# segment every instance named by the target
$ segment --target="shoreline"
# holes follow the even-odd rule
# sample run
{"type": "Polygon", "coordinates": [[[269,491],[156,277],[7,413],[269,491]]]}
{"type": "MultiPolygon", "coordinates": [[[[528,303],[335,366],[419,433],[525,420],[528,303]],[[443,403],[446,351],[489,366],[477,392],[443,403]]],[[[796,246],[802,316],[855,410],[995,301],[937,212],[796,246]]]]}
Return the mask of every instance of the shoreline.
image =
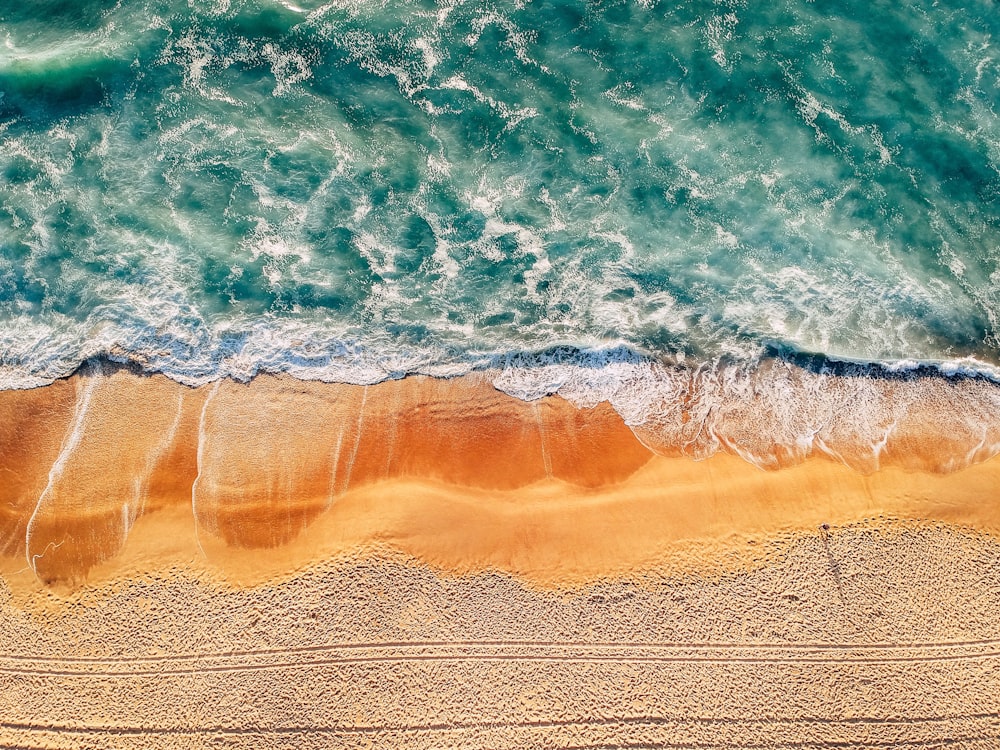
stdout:
{"type": "Polygon", "coordinates": [[[245,384],[225,380],[199,389],[121,369],[102,375],[77,375],[41,389],[0,392],[0,445],[6,482],[0,486],[2,573],[13,591],[72,590],[180,565],[237,586],[262,584],[331,557],[363,556],[371,549],[392,549],[445,574],[498,570],[543,588],[573,587],[646,570],[690,572],[758,565],[768,540],[875,521],[951,525],[1000,536],[1000,509],[983,502],[1000,484],[1000,460],[986,460],[947,474],[913,467],[940,466],[945,436],[908,434],[887,448],[890,464],[866,474],[818,454],[768,472],[727,451],[699,460],[660,448],[655,454],[607,403],[580,409],[557,395],[526,403],[498,391],[483,377],[436,379],[418,376],[371,386],[349,386],[262,375],[245,384]]]}
{"type": "Polygon", "coordinates": [[[1000,600],[1000,507],[990,501],[1000,483],[1000,458],[949,473],[915,469],[896,445],[893,463],[865,474],[820,454],[770,472],[724,451],[701,460],[651,452],[607,404],[581,409],[557,395],[529,403],[505,395],[483,380],[414,378],[363,388],[271,378],[191,389],[168,380],[121,371],[67,381],[17,398],[0,393],[0,530],[0,677],[0,743],[38,747],[194,748],[213,742],[231,747],[454,747],[784,746],[938,744],[988,749],[1000,730],[1000,643],[995,616],[1000,600]]]}

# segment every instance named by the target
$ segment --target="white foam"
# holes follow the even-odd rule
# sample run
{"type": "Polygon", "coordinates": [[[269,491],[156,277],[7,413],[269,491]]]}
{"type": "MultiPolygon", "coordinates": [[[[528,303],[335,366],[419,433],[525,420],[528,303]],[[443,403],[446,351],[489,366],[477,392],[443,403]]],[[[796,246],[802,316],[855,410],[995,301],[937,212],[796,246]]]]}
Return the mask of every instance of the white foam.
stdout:
{"type": "Polygon", "coordinates": [[[901,376],[873,365],[857,365],[855,370],[841,375],[806,370],[781,360],[768,360],[755,366],[708,362],[697,368],[647,359],[625,349],[599,351],[575,359],[567,352],[509,357],[492,381],[499,390],[527,401],[556,393],[584,409],[606,400],[653,450],[670,452],[679,451],[701,459],[724,448],[765,469],[803,460],[812,453],[825,453],[864,472],[877,469],[888,444],[906,423],[923,424],[929,417],[942,436],[955,442],[954,452],[932,468],[951,471],[1000,452],[1000,385],[984,379],[955,380],[943,375],[901,376]]]}
{"type": "Polygon", "coordinates": [[[309,63],[303,55],[297,52],[284,51],[272,44],[266,42],[261,49],[263,57],[269,61],[276,84],[272,94],[276,97],[281,97],[286,95],[298,84],[312,78],[313,74],[309,63]]]}
{"type": "MultiPolygon", "coordinates": [[[[879,364],[830,361],[818,370],[803,369],[782,360],[701,361],[653,358],[619,344],[586,350],[567,347],[537,353],[454,352],[435,347],[402,349],[390,338],[365,345],[341,332],[321,331],[300,321],[274,319],[213,330],[151,326],[140,335],[125,322],[105,322],[99,329],[68,325],[60,333],[32,319],[14,339],[21,356],[0,361],[0,385],[5,388],[35,387],[71,373],[84,358],[99,356],[136,364],[194,387],[229,377],[243,382],[262,372],[284,372],[301,379],[369,385],[415,372],[444,378],[484,369],[497,389],[526,402],[556,394],[584,409],[607,401],[650,447],[703,457],[725,448],[766,469],[820,452],[863,470],[877,469],[898,430],[930,413],[942,435],[955,444],[939,469],[953,469],[994,455],[1000,448],[1000,372],[993,366],[972,358],[944,361],[896,360],[879,364]]],[[[469,335],[469,328],[457,325],[457,335],[469,335]]],[[[76,445],[71,434],[62,454],[76,445]]]]}

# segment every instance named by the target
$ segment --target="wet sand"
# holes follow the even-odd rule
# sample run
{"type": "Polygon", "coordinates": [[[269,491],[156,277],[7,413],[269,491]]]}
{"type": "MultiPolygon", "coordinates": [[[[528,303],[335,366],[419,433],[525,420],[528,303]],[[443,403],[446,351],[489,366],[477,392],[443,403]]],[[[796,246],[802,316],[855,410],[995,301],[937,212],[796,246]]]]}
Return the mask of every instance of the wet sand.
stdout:
{"type": "Polygon", "coordinates": [[[700,461],[650,450],[607,404],[580,410],[557,396],[527,403],[498,392],[482,376],[449,380],[415,377],[366,387],[308,382],[264,375],[246,384],[227,381],[192,390],[160,376],[141,376],[120,368],[108,374],[80,375],[42,389],[0,392],[2,549],[9,585],[67,587],[114,578],[157,563],[149,553],[150,538],[168,538],[160,553],[239,584],[263,582],[332,556],[350,555],[373,546],[391,548],[443,572],[504,571],[537,586],[577,585],[654,567],[670,570],[732,569],[760,560],[755,544],[788,533],[814,533],[820,525],[842,526],[879,518],[958,525],[990,533],[1000,531],[1000,505],[987,501],[1000,485],[1000,460],[990,460],[950,473],[912,469],[922,453],[934,453],[935,435],[901,434],[886,448],[887,466],[866,475],[820,454],[776,471],[764,471],[727,452],[700,461]]]}
{"type": "Polygon", "coordinates": [[[0,741],[40,747],[200,746],[209,735],[225,746],[357,746],[580,746],[773,746],[841,737],[850,747],[907,738],[934,741],[962,736],[970,747],[997,733],[998,558],[1000,459],[985,460],[948,474],[938,471],[950,437],[919,421],[887,442],[881,469],[865,474],[822,455],[767,472],[726,451],[698,462],[629,428],[607,404],[580,410],[557,396],[526,403],[500,393],[481,375],[452,380],[409,378],[367,387],[310,383],[270,376],[191,389],[160,377],[107,368],[34,390],[0,393],[0,634],[0,666],[9,687],[0,691],[0,741]],[[475,711],[458,699],[472,685],[480,703],[475,711]],[[949,696],[931,701],[930,684],[949,696]]]}

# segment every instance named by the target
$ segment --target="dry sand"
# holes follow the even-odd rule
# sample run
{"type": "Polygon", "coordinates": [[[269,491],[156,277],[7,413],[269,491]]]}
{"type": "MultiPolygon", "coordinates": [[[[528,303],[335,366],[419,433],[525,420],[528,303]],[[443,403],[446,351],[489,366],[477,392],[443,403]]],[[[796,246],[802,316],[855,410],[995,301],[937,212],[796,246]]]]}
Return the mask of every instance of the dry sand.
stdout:
{"type": "Polygon", "coordinates": [[[1000,604],[1000,460],[988,460],[948,474],[913,469],[933,465],[935,434],[907,434],[886,448],[890,465],[867,475],[820,456],[770,472],[725,453],[702,461],[651,452],[607,405],[579,410],[556,396],[527,404],[498,392],[482,379],[411,378],[363,388],[265,377],[192,389],[122,369],[81,375],[38,390],[0,393],[0,745],[24,747],[718,747],[1000,746],[1000,627],[995,614],[1000,604]]]}

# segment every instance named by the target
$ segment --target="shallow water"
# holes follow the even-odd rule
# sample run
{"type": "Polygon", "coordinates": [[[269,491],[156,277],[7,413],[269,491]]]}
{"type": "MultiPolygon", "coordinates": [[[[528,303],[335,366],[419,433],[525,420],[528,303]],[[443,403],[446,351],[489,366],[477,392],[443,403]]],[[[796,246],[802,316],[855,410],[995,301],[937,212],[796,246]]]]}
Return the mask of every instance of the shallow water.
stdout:
{"type": "Polygon", "coordinates": [[[506,391],[530,397],[539,367],[555,360],[584,372],[642,361],[749,367],[776,354],[904,365],[917,361],[990,373],[1000,362],[1000,242],[999,20],[990,2],[603,3],[345,2],[246,0],[48,0],[0,9],[0,387],[29,387],[66,375],[95,355],[130,361],[190,384],[280,370],[305,378],[369,383],[413,372],[452,374],[479,367],[507,367],[506,391]]]}

